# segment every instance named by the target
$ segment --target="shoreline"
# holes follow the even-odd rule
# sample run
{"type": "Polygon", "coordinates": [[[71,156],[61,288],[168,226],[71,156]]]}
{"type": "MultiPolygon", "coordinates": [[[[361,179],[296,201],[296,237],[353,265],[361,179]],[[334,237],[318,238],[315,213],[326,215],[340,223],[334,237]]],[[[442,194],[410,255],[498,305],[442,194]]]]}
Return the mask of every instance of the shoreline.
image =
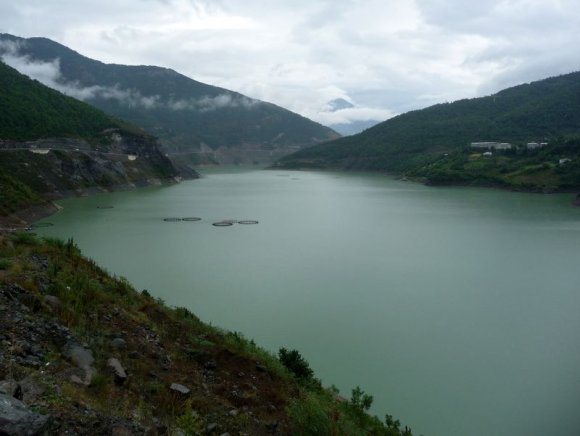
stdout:
{"type": "Polygon", "coordinates": [[[289,168],[282,166],[271,166],[264,169],[269,170],[298,171],[296,172],[311,171],[332,171],[344,173],[366,173],[381,174],[396,180],[415,183],[434,188],[441,187],[466,187],[492,189],[512,192],[517,193],[523,193],[549,195],[554,194],[571,194],[574,196],[570,203],[575,206],[580,206],[580,188],[576,189],[571,189],[531,188],[521,187],[498,183],[476,183],[472,181],[465,181],[434,182],[426,178],[407,176],[401,173],[395,173],[382,170],[360,170],[356,169],[352,170],[342,168],[316,167],[289,168]]]}
{"type": "Polygon", "coordinates": [[[56,203],[56,201],[68,198],[89,196],[101,193],[107,193],[136,190],[140,188],[152,186],[169,186],[179,183],[184,179],[180,178],[162,179],[149,179],[141,180],[131,183],[118,184],[106,188],[99,186],[94,186],[76,191],[58,191],[50,193],[45,196],[46,203],[36,205],[26,208],[5,216],[0,216],[0,233],[6,232],[27,231],[33,223],[53,215],[60,211],[64,208],[56,203]]]}

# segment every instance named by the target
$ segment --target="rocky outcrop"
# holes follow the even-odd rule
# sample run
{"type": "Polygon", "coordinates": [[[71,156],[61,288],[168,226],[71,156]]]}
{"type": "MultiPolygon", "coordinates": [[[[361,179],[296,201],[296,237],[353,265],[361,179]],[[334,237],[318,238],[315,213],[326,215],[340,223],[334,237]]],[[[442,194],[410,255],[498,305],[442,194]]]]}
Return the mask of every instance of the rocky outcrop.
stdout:
{"type": "Polygon", "coordinates": [[[48,424],[48,417],[31,411],[25,404],[13,397],[0,393],[0,434],[10,436],[38,435],[42,433],[46,428],[48,424]]]}
{"type": "MultiPolygon", "coordinates": [[[[54,138],[26,142],[0,141],[0,173],[17,180],[20,185],[34,193],[36,199],[28,204],[19,204],[11,209],[8,203],[3,209],[13,211],[0,219],[7,223],[30,222],[54,212],[56,208],[49,202],[42,203],[39,199],[52,200],[72,195],[83,195],[100,191],[126,190],[144,186],[175,182],[183,178],[197,178],[197,174],[191,167],[183,166],[178,170],[161,151],[155,138],[141,134],[133,134],[114,129],[103,134],[107,140],[98,145],[90,144],[82,139],[54,138]]],[[[16,197],[12,201],[22,201],[22,196],[16,197]]],[[[11,199],[0,199],[0,203],[11,199]]]]}

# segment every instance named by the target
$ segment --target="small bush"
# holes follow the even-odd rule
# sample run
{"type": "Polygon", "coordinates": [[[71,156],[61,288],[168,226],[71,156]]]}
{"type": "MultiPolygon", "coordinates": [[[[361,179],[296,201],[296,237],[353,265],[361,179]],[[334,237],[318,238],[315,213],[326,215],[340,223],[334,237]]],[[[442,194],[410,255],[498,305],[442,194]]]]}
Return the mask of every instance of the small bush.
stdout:
{"type": "Polygon", "coordinates": [[[188,436],[196,436],[205,434],[203,421],[197,413],[197,412],[192,409],[192,404],[191,400],[187,400],[184,406],[184,413],[176,418],[176,423],[178,428],[188,436]]]}
{"type": "Polygon", "coordinates": [[[12,264],[10,260],[6,259],[0,259],[0,270],[6,270],[10,268],[12,264]]]}
{"type": "Polygon", "coordinates": [[[308,363],[300,354],[297,350],[292,350],[288,351],[286,348],[281,348],[278,353],[279,359],[282,364],[293,374],[299,379],[304,380],[311,379],[313,375],[313,371],[310,367],[308,363]]]}
{"type": "Polygon", "coordinates": [[[373,396],[365,393],[358,385],[352,390],[351,403],[356,409],[360,410],[360,412],[365,412],[369,410],[372,404],[373,400],[373,396]]]}
{"type": "Polygon", "coordinates": [[[292,419],[294,434],[307,435],[325,435],[332,434],[332,422],[326,409],[324,404],[313,394],[308,394],[302,399],[293,400],[287,408],[288,413],[292,419]]]}
{"type": "Polygon", "coordinates": [[[33,233],[19,232],[15,233],[14,232],[13,238],[15,242],[19,244],[32,245],[37,245],[39,241],[33,233]]]}

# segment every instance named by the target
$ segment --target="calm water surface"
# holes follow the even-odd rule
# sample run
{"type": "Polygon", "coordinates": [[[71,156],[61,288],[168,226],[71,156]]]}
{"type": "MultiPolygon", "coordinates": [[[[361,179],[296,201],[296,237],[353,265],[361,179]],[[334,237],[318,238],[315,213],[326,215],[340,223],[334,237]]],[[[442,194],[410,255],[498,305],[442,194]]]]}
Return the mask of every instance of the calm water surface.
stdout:
{"type": "Polygon", "coordinates": [[[205,321],[242,333],[275,352],[281,346],[299,349],[327,386],[334,382],[347,396],[356,384],[374,396],[373,411],[381,416],[387,411],[424,436],[557,435],[580,435],[580,278],[580,208],[570,207],[571,196],[546,196],[464,188],[433,188],[391,180],[380,175],[269,171],[213,170],[202,179],[177,185],[63,201],[65,210],[46,220],[56,224],[41,233],[74,239],[85,253],[116,274],[125,276],[139,289],[145,288],[170,304],[189,307],[205,321]],[[221,219],[256,219],[261,223],[220,228],[210,224],[221,219]],[[200,216],[201,222],[164,222],[163,217],[200,216]]]}

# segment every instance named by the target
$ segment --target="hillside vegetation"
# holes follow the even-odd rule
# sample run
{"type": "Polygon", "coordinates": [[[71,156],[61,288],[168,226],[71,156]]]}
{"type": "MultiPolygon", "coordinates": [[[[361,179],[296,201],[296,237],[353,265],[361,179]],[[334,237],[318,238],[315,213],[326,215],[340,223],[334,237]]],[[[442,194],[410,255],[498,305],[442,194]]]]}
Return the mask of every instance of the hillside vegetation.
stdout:
{"type": "Polygon", "coordinates": [[[0,139],[25,140],[31,140],[50,137],[79,137],[87,139],[99,139],[105,129],[118,128],[122,125],[102,112],[85,103],[64,95],[24,76],[0,61],[0,139]]]}
{"type": "Polygon", "coordinates": [[[203,160],[200,150],[205,150],[210,159],[220,160],[220,155],[211,152],[221,148],[224,159],[235,157],[243,160],[245,151],[252,159],[271,160],[270,153],[286,154],[299,148],[338,137],[335,131],[273,104],[249,98],[241,94],[193,80],[170,69],[153,66],[134,66],[107,64],[87,58],[64,46],[45,38],[33,38],[25,39],[0,33],[0,41],[8,41],[14,44],[20,56],[27,56],[30,62],[58,62],[62,86],[77,90],[85,90],[84,97],[86,101],[112,115],[130,121],[160,138],[170,152],[198,152],[196,156],[203,160]],[[243,153],[233,154],[235,149],[243,149],[243,153]]]}
{"type": "Polygon", "coordinates": [[[0,399],[3,403],[0,433],[19,419],[23,434],[121,434],[125,435],[162,434],[225,434],[364,435],[411,436],[411,431],[387,414],[383,420],[367,414],[373,397],[355,386],[350,400],[342,399],[334,388],[324,388],[298,351],[281,348],[277,356],[262,349],[239,333],[223,331],[202,322],[187,308],[169,308],[146,291],[138,292],[124,279],[110,276],[92,261],[83,257],[73,241],[42,240],[29,233],[0,234],[0,303],[5,315],[0,318],[0,399]],[[7,419],[6,402],[20,407],[18,418],[7,419]]]}
{"type": "MultiPolygon", "coordinates": [[[[467,163],[472,152],[469,148],[469,143],[487,141],[508,142],[523,149],[528,142],[548,142],[553,148],[547,152],[543,151],[535,157],[541,160],[534,163],[554,165],[561,157],[576,158],[576,141],[570,140],[580,135],[580,72],[565,75],[507,89],[490,96],[441,104],[397,116],[359,134],[318,145],[281,159],[280,165],[289,168],[304,168],[308,167],[386,171],[430,178],[430,166],[435,165],[441,182],[445,178],[449,183],[470,181],[476,183],[480,176],[494,178],[494,172],[504,174],[526,169],[530,156],[525,153],[516,153],[506,156],[509,166],[492,166],[497,160],[486,161],[490,167],[488,172],[482,165],[464,165],[460,168],[462,162],[467,163]]],[[[530,183],[542,186],[543,182],[532,177],[530,183]]],[[[513,178],[507,177],[502,179],[508,186],[513,178]]],[[[576,181],[571,184],[578,188],[576,181]]],[[[572,169],[572,164],[565,171],[572,169]]]]}
{"type": "Polygon", "coordinates": [[[87,104],[66,96],[24,76],[12,68],[0,62],[0,222],[18,224],[20,211],[36,206],[45,206],[53,210],[47,200],[74,193],[81,193],[89,189],[109,190],[120,185],[128,187],[173,179],[178,173],[171,163],[160,151],[156,139],[137,128],[112,118],[101,111],[87,104]],[[45,154],[32,153],[44,148],[45,154]],[[129,160],[128,155],[134,156],[135,160],[129,160]]]}

